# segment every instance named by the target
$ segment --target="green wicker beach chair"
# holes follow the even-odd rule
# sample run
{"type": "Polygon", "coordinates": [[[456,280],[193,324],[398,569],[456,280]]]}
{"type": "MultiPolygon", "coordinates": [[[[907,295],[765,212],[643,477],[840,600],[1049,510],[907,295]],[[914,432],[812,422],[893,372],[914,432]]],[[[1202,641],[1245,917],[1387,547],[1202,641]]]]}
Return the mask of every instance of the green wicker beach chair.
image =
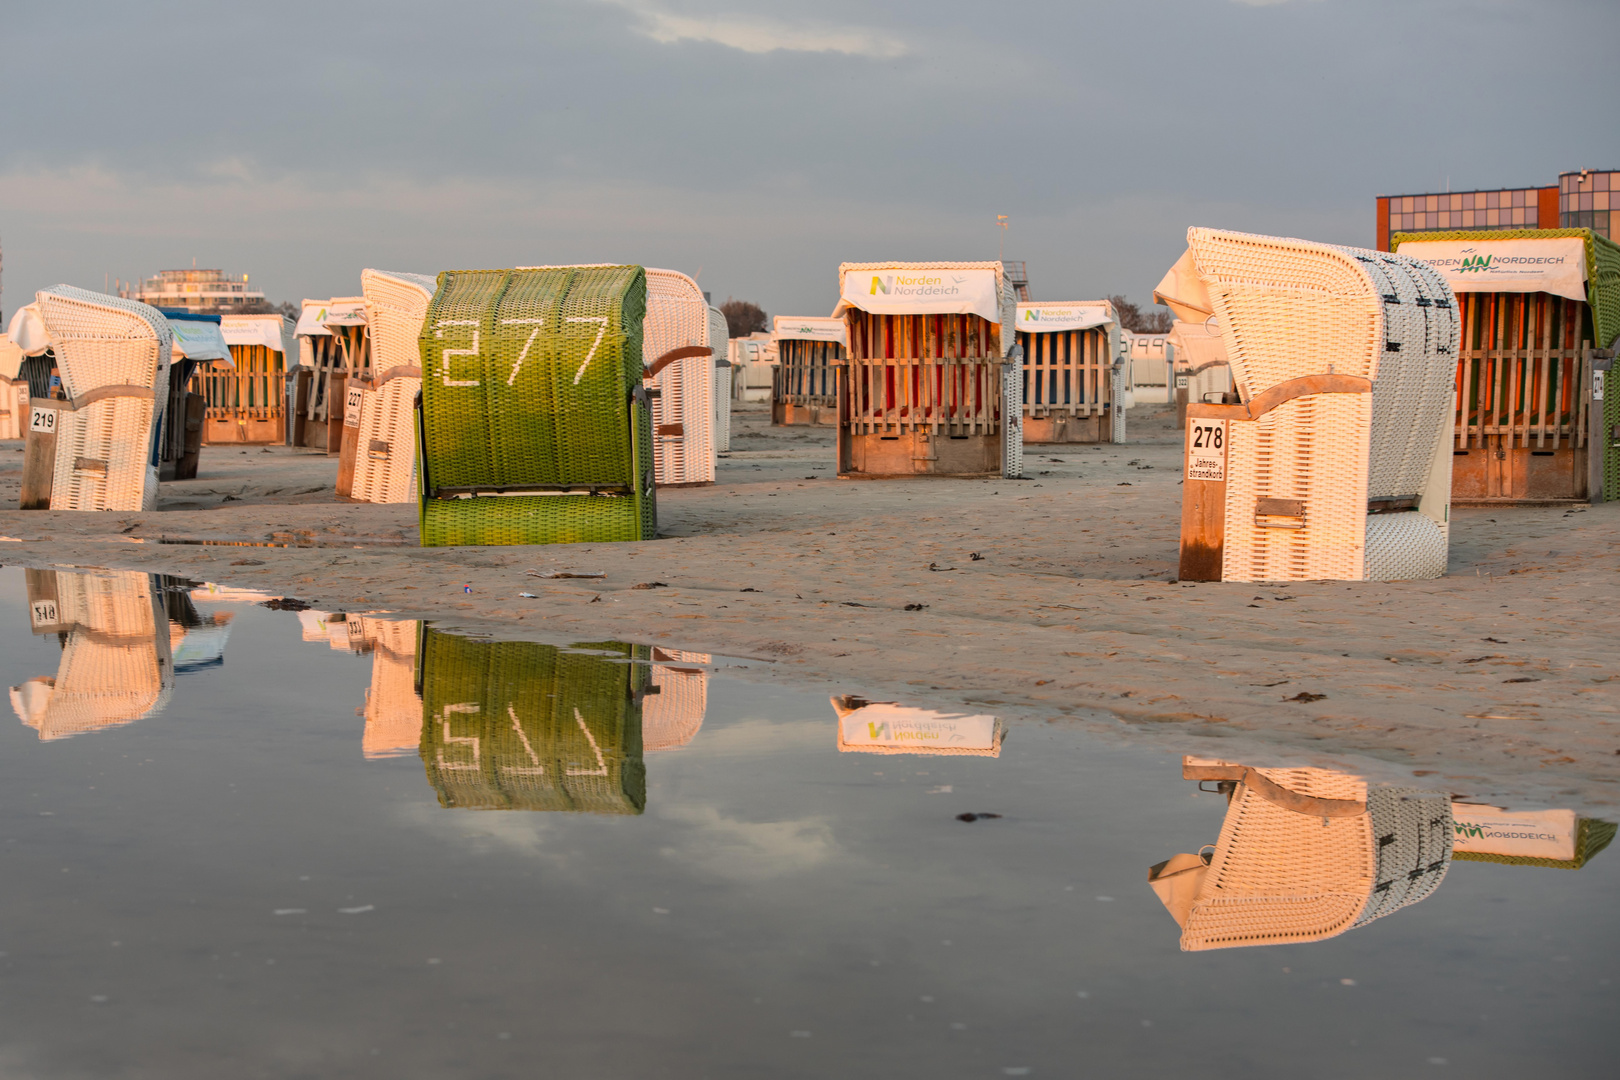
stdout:
{"type": "Polygon", "coordinates": [[[420,752],[428,779],[438,792],[441,805],[448,808],[574,811],[608,814],[641,814],[646,798],[641,699],[649,680],[648,650],[615,642],[583,645],[567,651],[536,642],[480,642],[425,627],[418,655],[423,707],[420,752]]]}
{"type": "Polygon", "coordinates": [[[418,422],[420,533],[422,546],[630,541],[653,538],[656,531],[651,417],[643,384],[642,332],[646,301],[646,274],[639,265],[441,273],[420,337],[423,386],[418,422]]]}

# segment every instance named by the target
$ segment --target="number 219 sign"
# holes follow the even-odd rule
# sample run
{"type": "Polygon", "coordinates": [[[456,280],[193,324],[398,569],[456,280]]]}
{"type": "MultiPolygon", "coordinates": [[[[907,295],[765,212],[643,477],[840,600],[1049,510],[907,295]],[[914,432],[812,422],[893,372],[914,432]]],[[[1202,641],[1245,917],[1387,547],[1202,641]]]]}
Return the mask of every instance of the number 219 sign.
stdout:
{"type": "Polygon", "coordinates": [[[1224,482],[1227,452],[1228,421],[1223,420],[1188,419],[1188,440],[1186,464],[1186,479],[1224,482]]]}

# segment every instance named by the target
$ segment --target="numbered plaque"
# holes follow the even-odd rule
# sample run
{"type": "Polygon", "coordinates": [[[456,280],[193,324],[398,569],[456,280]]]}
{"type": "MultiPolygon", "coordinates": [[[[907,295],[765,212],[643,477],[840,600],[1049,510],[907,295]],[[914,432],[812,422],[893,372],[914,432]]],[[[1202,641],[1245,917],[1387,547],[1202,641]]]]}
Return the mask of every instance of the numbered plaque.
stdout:
{"type": "Polygon", "coordinates": [[[55,434],[58,410],[50,408],[31,407],[29,430],[45,434],[55,434]]]}
{"type": "Polygon", "coordinates": [[[1227,456],[1228,420],[1193,419],[1188,421],[1188,443],[1186,463],[1186,479],[1193,480],[1224,482],[1227,456]]]}
{"type": "Polygon", "coordinates": [[[359,386],[350,386],[346,389],[345,400],[344,425],[348,427],[359,427],[365,389],[359,386]]]}

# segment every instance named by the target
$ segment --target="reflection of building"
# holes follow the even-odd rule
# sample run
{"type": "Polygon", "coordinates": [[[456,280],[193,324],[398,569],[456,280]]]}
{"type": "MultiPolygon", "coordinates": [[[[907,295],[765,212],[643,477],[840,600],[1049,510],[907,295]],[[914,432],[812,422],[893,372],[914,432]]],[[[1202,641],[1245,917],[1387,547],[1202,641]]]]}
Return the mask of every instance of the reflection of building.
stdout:
{"type": "Polygon", "coordinates": [[[842,752],[897,754],[961,755],[999,757],[1004,736],[1004,728],[999,719],[988,715],[953,714],[905,706],[892,702],[870,702],[858,696],[832,696],[831,702],[838,718],[838,749],[842,752]]]}
{"type": "Polygon", "coordinates": [[[554,810],[639,815],[645,806],[645,773],[642,757],[642,700],[650,682],[646,649],[618,643],[595,643],[568,650],[531,642],[490,642],[469,639],[426,628],[417,662],[424,707],[420,753],[429,780],[438,791],[441,805],[449,808],[554,810]]]}
{"type": "Polygon", "coordinates": [[[643,750],[648,753],[680,749],[691,742],[701,727],[706,713],[708,672],[701,666],[710,663],[711,655],[653,647],[651,651],[651,684],[642,704],[643,750]]]}
{"type": "Polygon", "coordinates": [[[166,609],[167,591],[159,579],[135,572],[66,572],[25,570],[32,632],[59,636],[63,654],[55,677],[37,677],[11,689],[11,703],[21,722],[37,730],[41,740],[52,740],[140,720],[162,709],[172,686],[171,635],[166,609]]]}
{"type": "Polygon", "coordinates": [[[1453,822],[1449,795],[1412,789],[1372,788],[1353,775],[1315,768],[1262,769],[1189,757],[1183,763],[1184,778],[1216,782],[1229,799],[1225,819],[1212,854],[1179,854],[1149,870],[1149,884],[1182,928],[1181,948],[1188,951],[1314,941],[1332,937],[1425,899],[1442,881],[1452,857],[1453,822]]]}

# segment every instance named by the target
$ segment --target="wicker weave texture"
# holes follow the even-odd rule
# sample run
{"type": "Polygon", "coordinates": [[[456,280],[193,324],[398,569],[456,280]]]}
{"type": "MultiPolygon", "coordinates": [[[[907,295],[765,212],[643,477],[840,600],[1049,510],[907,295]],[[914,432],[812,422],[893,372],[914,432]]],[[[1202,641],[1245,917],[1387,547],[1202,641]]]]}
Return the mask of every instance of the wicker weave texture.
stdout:
{"type": "Polygon", "coordinates": [[[1376,851],[1376,874],[1372,893],[1355,924],[1360,926],[1428,898],[1444,879],[1452,857],[1454,827],[1449,794],[1402,788],[1380,788],[1369,791],[1366,799],[1376,851]]]}
{"type": "MultiPolygon", "coordinates": [[[[712,355],[697,355],[673,362],[648,383],[661,391],[654,407],[656,480],[659,485],[705,483],[715,480],[712,355]]],[[[647,296],[642,358],[648,365],[673,349],[692,346],[712,349],[709,307],[693,278],[676,271],[646,268],[647,296]]]]}
{"type": "Polygon", "coordinates": [[[421,517],[422,544],[539,543],[650,538],[655,527],[650,422],[646,409],[632,405],[632,390],[641,384],[646,275],[639,266],[593,266],[443,273],[422,332],[421,444],[426,466],[421,517]],[[498,489],[507,487],[547,488],[562,491],[601,487],[616,493],[591,496],[557,494],[438,499],[444,488],[498,489]]]}
{"type": "Polygon", "coordinates": [[[1002,364],[1001,381],[1003,399],[1001,413],[1004,421],[1001,427],[1003,477],[1010,479],[1023,478],[1023,458],[1024,444],[1021,364],[1017,359],[1002,364]]]}
{"type": "Polygon", "coordinates": [[[421,361],[419,341],[427,310],[436,290],[436,278],[427,275],[366,269],[361,273],[362,291],[371,339],[371,365],[373,377],[378,379],[396,366],[418,366],[421,361]]]}
{"type": "Polygon", "coordinates": [[[378,389],[363,391],[352,484],[350,496],[357,501],[376,503],[407,503],[415,499],[414,401],[423,381],[406,375],[389,380],[378,389]]]}
{"type": "Polygon", "coordinates": [[[137,721],[161,710],[167,702],[173,681],[169,628],[152,578],[142,572],[56,573],[58,623],[71,626],[55,679],[36,679],[11,690],[11,701],[23,723],[36,729],[42,742],[137,721]]]}
{"type": "Polygon", "coordinates": [[[1364,580],[1375,581],[1417,580],[1442,576],[1447,569],[1449,553],[1448,537],[1440,525],[1426,515],[1414,511],[1368,515],[1366,523],[1364,580]]]}
{"type": "Polygon", "coordinates": [[[646,753],[679,749],[690,743],[701,728],[706,713],[708,673],[702,666],[712,662],[709,654],[655,648],[652,655],[651,684],[657,690],[644,698],[642,709],[643,746],[646,753]]]}
{"type": "Polygon", "coordinates": [[[155,403],[167,401],[171,335],[166,319],[149,306],[60,284],[35,295],[42,321],[50,335],[66,394],[75,399],[101,387],[130,386],[150,390],[150,395],[104,398],[77,410],[59,410],[51,509],[147,511],[156,505],[157,475],[152,460],[156,419],[155,403]]]}
{"type": "Polygon", "coordinates": [[[1367,467],[1372,398],[1365,394],[1324,394],[1292,399],[1251,422],[1233,421],[1230,426],[1227,473],[1225,542],[1222,577],[1226,581],[1361,580],[1366,544],[1367,467]],[[1257,517],[1256,510],[1260,498],[1300,500],[1306,505],[1302,521],[1257,517]]]}
{"type": "Polygon", "coordinates": [[[646,666],[628,661],[646,657],[631,646],[614,643],[590,646],[593,652],[616,654],[613,659],[529,642],[494,643],[470,640],[427,628],[423,635],[422,668],[423,703],[420,757],[443,806],[452,808],[553,810],[638,815],[645,806],[645,773],[642,761],[640,693],[647,677],[646,666]]]}
{"type": "Polygon", "coordinates": [[[16,382],[0,381],[0,439],[25,439],[29,413],[29,385],[24,379],[16,382]]]}

